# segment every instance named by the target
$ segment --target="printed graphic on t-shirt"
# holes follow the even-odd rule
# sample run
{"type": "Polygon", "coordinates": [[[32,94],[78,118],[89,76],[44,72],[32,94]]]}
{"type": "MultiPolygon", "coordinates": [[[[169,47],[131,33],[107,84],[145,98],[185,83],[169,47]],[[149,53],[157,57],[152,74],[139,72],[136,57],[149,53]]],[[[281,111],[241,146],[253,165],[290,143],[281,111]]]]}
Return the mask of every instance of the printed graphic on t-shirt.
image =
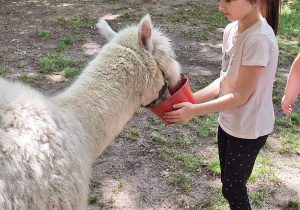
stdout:
{"type": "Polygon", "coordinates": [[[234,57],[234,53],[230,56],[225,50],[223,58],[224,59],[224,63],[226,64],[224,68],[223,67],[220,73],[220,83],[219,96],[223,96],[223,91],[226,84],[226,77],[227,73],[230,68],[231,65],[232,67],[234,57]]]}

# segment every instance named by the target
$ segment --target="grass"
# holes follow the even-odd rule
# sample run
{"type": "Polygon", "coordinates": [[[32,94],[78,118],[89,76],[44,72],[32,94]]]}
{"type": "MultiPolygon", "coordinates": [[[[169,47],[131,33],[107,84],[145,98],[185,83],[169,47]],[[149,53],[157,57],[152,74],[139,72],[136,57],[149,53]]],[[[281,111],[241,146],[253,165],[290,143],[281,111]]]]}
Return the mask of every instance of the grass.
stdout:
{"type": "Polygon", "coordinates": [[[280,65],[285,65],[293,60],[300,51],[300,42],[299,44],[300,36],[300,26],[299,22],[300,6],[298,0],[289,0],[288,2],[284,1],[282,5],[280,22],[279,27],[278,36],[277,36],[280,49],[279,64],[280,65]]]}
{"type": "Polygon", "coordinates": [[[285,78],[282,74],[278,73],[276,75],[275,83],[274,81],[273,96],[273,102],[275,107],[279,109],[281,109],[281,103],[283,92],[285,88],[285,78]]]}
{"type": "Polygon", "coordinates": [[[19,68],[23,68],[28,65],[26,61],[20,61],[22,62],[18,63],[17,67],[19,68]]]}
{"type": "Polygon", "coordinates": [[[68,37],[63,38],[59,40],[57,45],[54,47],[57,52],[60,52],[67,49],[67,46],[71,44],[71,39],[68,35],[68,37]]]}
{"type": "Polygon", "coordinates": [[[130,129],[128,133],[127,138],[134,140],[138,140],[137,139],[140,135],[139,131],[135,129],[130,129]]]}
{"type": "Polygon", "coordinates": [[[162,128],[166,126],[157,116],[153,114],[154,115],[151,115],[150,119],[150,123],[155,126],[158,126],[162,128]]]}
{"type": "Polygon", "coordinates": [[[113,198],[112,196],[106,201],[110,204],[112,204],[116,202],[115,198],[113,198]]]}
{"type": "MultiPolygon", "coordinates": [[[[209,190],[209,194],[205,200],[201,203],[203,208],[206,209],[216,209],[225,210],[229,209],[227,202],[224,198],[222,194],[222,187],[217,187],[209,190]]],[[[265,200],[267,197],[273,190],[268,188],[264,188],[257,191],[252,191],[248,190],[248,195],[252,205],[253,209],[258,210],[265,209],[265,200]]]]}
{"type": "Polygon", "coordinates": [[[89,203],[92,204],[96,203],[97,202],[99,198],[98,199],[98,195],[92,195],[90,196],[89,197],[89,203]]]}
{"type": "Polygon", "coordinates": [[[299,128],[300,120],[300,114],[294,113],[293,112],[290,116],[286,116],[282,118],[277,118],[275,122],[275,131],[276,135],[280,138],[281,148],[280,147],[279,152],[280,154],[291,153],[300,154],[299,141],[299,132],[297,128],[298,126],[299,128]]]}
{"type": "Polygon", "coordinates": [[[208,80],[202,77],[199,77],[196,79],[198,84],[202,87],[204,87],[210,84],[208,80]]]}
{"type": "Polygon", "coordinates": [[[97,18],[88,16],[78,16],[66,17],[65,15],[61,15],[57,18],[55,18],[54,17],[53,22],[61,25],[61,26],[70,30],[77,31],[82,28],[94,28],[97,20],[97,18]]]}
{"type": "Polygon", "coordinates": [[[198,137],[203,138],[209,137],[213,137],[216,136],[217,130],[216,131],[217,124],[217,120],[218,114],[210,114],[203,116],[199,117],[200,119],[201,124],[200,124],[198,129],[197,132],[198,137]]]}
{"type": "Polygon", "coordinates": [[[159,135],[152,135],[151,138],[152,141],[161,143],[165,143],[166,141],[166,140],[163,136],[159,135]]]}
{"type": "Polygon", "coordinates": [[[213,31],[217,28],[224,27],[228,22],[226,18],[221,12],[217,11],[209,11],[203,6],[199,4],[195,4],[191,5],[188,5],[186,8],[177,10],[175,15],[170,16],[170,22],[177,23],[185,23],[189,24],[198,28],[197,30],[190,30],[185,32],[185,36],[183,36],[187,39],[193,39],[199,41],[203,40],[207,40],[211,37],[210,34],[213,31]],[[201,31],[200,33],[199,28],[201,24],[201,31]]]}
{"type": "Polygon", "coordinates": [[[189,175],[183,172],[179,171],[180,172],[175,173],[172,178],[169,179],[169,183],[174,185],[180,188],[185,194],[189,194],[191,190],[192,184],[193,186],[194,181],[189,175]]]}
{"type": "Polygon", "coordinates": [[[74,67],[76,64],[75,60],[71,58],[59,57],[57,61],[57,65],[59,68],[74,67]]]}
{"type": "Polygon", "coordinates": [[[102,185],[102,184],[104,180],[104,178],[100,178],[102,179],[93,179],[92,182],[93,183],[96,185],[102,185]]]}
{"type": "Polygon", "coordinates": [[[8,53],[12,47],[12,46],[9,45],[9,46],[4,47],[3,51],[4,53],[8,53]]]}
{"type": "Polygon", "coordinates": [[[120,22],[124,22],[127,26],[126,21],[138,21],[147,14],[150,14],[153,18],[155,15],[155,13],[151,11],[143,11],[135,13],[130,12],[132,11],[125,10],[121,12],[119,17],[117,17],[117,21],[120,22]]]}
{"type": "Polygon", "coordinates": [[[161,159],[168,162],[169,164],[169,168],[176,170],[181,169],[183,169],[189,172],[192,171],[197,171],[203,163],[203,158],[199,157],[196,155],[185,152],[178,151],[175,149],[170,149],[166,147],[163,147],[156,149],[156,152],[161,159]]]}
{"type": "Polygon", "coordinates": [[[213,188],[209,189],[209,193],[210,192],[206,199],[201,203],[201,207],[204,209],[224,210],[230,209],[229,208],[229,207],[226,200],[225,199],[222,195],[222,188],[220,187],[216,188],[213,188]]]}
{"type": "MultiPolygon", "coordinates": [[[[253,182],[258,179],[264,176],[273,174],[272,173],[272,171],[271,167],[272,163],[269,158],[258,155],[256,162],[251,175],[249,178],[249,182],[253,182]]],[[[214,176],[218,175],[218,177],[221,173],[220,168],[220,164],[218,155],[215,156],[215,157],[207,166],[209,170],[214,176]]]]}
{"type": "Polygon", "coordinates": [[[207,19],[206,17],[207,24],[208,22],[208,27],[207,27],[209,30],[213,30],[219,27],[222,27],[228,23],[228,21],[221,12],[215,12],[211,17],[210,15],[207,19]]]}
{"type": "Polygon", "coordinates": [[[175,12],[178,14],[172,17],[174,18],[171,18],[171,22],[185,22],[195,26],[199,26],[199,25],[202,20],[206,25],[207,23],[207,29],[212,30],[216,29],[215,28],[224,26],[228,22],[226,18],[221,12],[217,11],[213,11],[212,13],[209,11],[203,6],[199,4],[192,4],[194,5],[190,5],[183,9],[179,9],[175,12]]]}
{"type": "Polygon", "coordinates": [[[43,29],[37,28],[35,32],[35,35],[38,37],[40,37],[44,40],[48,39],[50,36],[50,32],[48,32],[48,31],[43,29]]]}
{"type": "Polygon", "coordinates": [[[8,71],[8,68],[5,66],[1,67],[0,68],[0,75],[8,71]]]}
{"type": "Polygon", "coordinates": [[[112,190],[115,194],[116,193],[120,191],[123,186],[123,181],[121,179],[117,178],[118,182],[118,183],[117,187],[112,190]]]}
{"type": "Polygon", "coordinates": [[[209,38],[209,36],[208,35],[201,32],[200,32],[196,35],[196,39],[199,40],[208,40],[209,38]]]}
{"type": "MultiPolygon", "coordinates": [[[[106,184],[103,184],[104,180],[104,178],[99,179],[98,178],[92,179],[91,182],[93,184],[94,188],[96,188],[93,194],[90,195],[88,200],[89,202],[89,204],[91,204],[95,205],[96,203],[101,207],[105,205],[106,204],[112,204],[116,202],[116,200],[113,196],[109,196],[108,198],[103,195],[105,194],[103,193],[108,192],[103,189],[102,190],[102,186],[106,186],[106,184]]],[[[116,175],[111,176],[117,181],[117,183],[116,187],[112,189],[112,193],[115,195],[120,192],[123,187],[123,180],[116,175]]]]}
{"type": "Polygon", "coordinates": [[[221,173],[220,166],[219,157],[217,154],[215,157],[207,166],[209,170],[214,176],[216,175],[220,175],[221,173]]]}
{"type": "MultiPolygon", "coordinates": [[[[47,56],[49,57],[43,58],[39,61],[40,68],[40,72],[43,73],[47,73],[53,71],[60,71],[66,68],[72,68],[77,65],[76,61],[74,59],[70,58],[62,57],[57,54],[51,54],[47,56]]],[[[75,74],[74,70],[68,70],[66,74],[75,74]]]]}
{"type": "Polygon", "coordinates": [[[28,76],[27,74],[23,74],[20,78],[20,80],[26,83],[32,83],[38,81],[42,80],[41,79],[41,77],[39,76],[28,76]]]}
{"type": "Polygon", "coordinates": [[[81,72],[81,70],[71,68],[67,68],[62,71],[62,75],[63,75],[67,78],[73,78],[73,79],[77,78],[78,74],[79,76],[81,72]]]}
{"type": "Polygon", "coordinates": [[[40,71],[41,73],[45,73],[51,71],[53,71],[57,69],[56,59],[54,59],[50,57],[46,58],[44,58],[40,60],[40,64],[41,68],[40,71]]]}
{"type": "Polygon", "coordinates": [[[272,168],[271,170],[272,163],[270,159],[268,157],[264,157],[260,155],[258,155],[256,159],[256,160],[251,176],[249,178],[249,182],[254,182],[254,181],[259,179],[264,176],[271,175],[272,173],[272,168]]]}
{"type": "Polygon", "coordinates": [[[263,190],[256,192],[248,191],[248,195],[250,199],[252,204],[255,208],[256,209],[262,209],[264,205],[264,202],[268,193],[264,188],[263,190]]]}
{"type": "Polygon", "coordinates": [[[300,208],[300,201],[298,200],[289,200],[288,205],[288,206],[298,209],[300,208]]]}

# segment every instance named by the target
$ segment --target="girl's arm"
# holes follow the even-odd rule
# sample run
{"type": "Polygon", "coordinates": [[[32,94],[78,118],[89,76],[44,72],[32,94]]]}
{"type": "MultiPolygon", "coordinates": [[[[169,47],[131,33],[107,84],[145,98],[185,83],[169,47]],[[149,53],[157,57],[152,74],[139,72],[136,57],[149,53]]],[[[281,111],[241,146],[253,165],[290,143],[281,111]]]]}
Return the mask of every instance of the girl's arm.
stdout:
{"type": "Polygon", "coordinates": [[[291,103],[292,105],[295,101],[300,91],[300,52],[297,57],[295,59],[292,65],[288,78],[285,91],[285,94],[282,99],[281,106],[282,110],[287,114],[290,114],[292,110],[291,107],[291,103]]]}
{"type": "Polygon", "coordinates": [[[220,83],[220,79],[218,78],[209,85],[202,89],[198,91],[193,94],[194,98],[197,103],[200,103],[212,98],[218,95],[219,91],[220,83]]]}
{"type": "Polygon", "coordinates": [[[164,116],[167,120],[171,122],[182,123],[187,121],[191,119],[192,117],[221,111],[234,108],[242,105],[246,103],[252,94],[256,86],[260,76],[263,66],[242,66],[237,80],[236,90],[221,97],[210,101],[199,104],[193,104],[186,102],[173,105],[178,110],[170,112],[165,112],[164,116]]]}

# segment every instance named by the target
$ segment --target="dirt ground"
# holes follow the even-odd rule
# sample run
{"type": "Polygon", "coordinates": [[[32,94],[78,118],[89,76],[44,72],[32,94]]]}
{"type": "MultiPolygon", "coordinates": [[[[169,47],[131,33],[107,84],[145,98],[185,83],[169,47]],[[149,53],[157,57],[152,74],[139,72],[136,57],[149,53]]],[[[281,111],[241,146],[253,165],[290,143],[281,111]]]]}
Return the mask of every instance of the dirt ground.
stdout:
{"type": "MultiPolygon", "coordinates": [[[[218,0],[174,0],[170,1],[152,0],[147,1],[131,0],[127,1],[115,0],[75,0],[63,1],[59,0],[47,1],[34,0],[14,1],[0,0],[0,68],[4,69],[1,76],[12,80],[24,80],[24,74],[38,78],[27,84],[42,91],[47,95],[51,95],[63,90],[71,82],[62,76],[60,72],[53,71],[47,76],[40,72],[39,60],[53,51],[53,47],[62,36],[69,35],[75,41],[59,54],[81,61],[78,66],[83,68],[86,63],[93,58],[106,41],[100,36],[95,26],[81,27],[77,30],[61,24],[53,20],[59,20],[62,16],[67,19],[75,16],[80,18],[89,17],[94,21],[101,17],[114,17],[128,11],[132,14],[138,14],[144,11],[152,11],[156,14],[165,13],[170,17],[179,9],[183,9],[193,4],[202,4],[210,11],[216,11],[218,0]],[[51,32],[51,37],[47,39],[42,39],[34,34],[37,28],[42,28],[51,32]],[[78,36],[84,37],[84,40],[78,40],[78,36]]],[[[201,173],[192,174],[194,182],[191,192],[187,195],[183,193],[175,186],[168,184],[168,177],[171,173],[167,163],[158,157],[155,151],[157,145],[148,141],[153,133],[170,136],[180,128],[175,125],[166,126],[163,130],[149,131],[145,129],[153,114],[146,110],[141,110],[128,124],[123,131],[93,166],[93,176],[90,180],[97,180],[101,183],[90,182],[90,195],[98,194],[102,196],[97,202],[89,205],[89,210],[106,209],[122,209],[126,210],[151,209],[211,209],[210,207],[202,208],[202,203],[208,199],[213,189],[220,185],[219,177],[211,175],[205,165],[201,168],[201,173]],[[133,141],[127,138],[129,132],[132,127],[140,130],[138,138],[133,141]]],[[[190,31],[202,31],[201,22],[197,25],[164,21],[164,16],[156,15],[152,23],[164,30],[174,43],[174,48],[183,69],[189,78],[192,86],[196,89],[202,87],[195,78],[202,75],[209,82],[218,77],[221,58],[221,42],[223,29],[219,28],[210,33],[207,40],[198,40],[186,38],[190,31]]],[[[270,184],[272,193],[266,198],[265,210],[288,209],[287,204],[290,199],[300,200],[299,164],[300,156],[291,154],[274,158],[281,167],[277,167],[275,171],[276,175],[280,180],[277,185],[270,184]],[[293,159],[292,166],[285,164],[293,159]]],[[[217,149],[208,150],[207,145],[208,139],[200,139],[198,149],[200,154],[209,158],[215,156],[217,149]]],[[[124,26],[115,19],[108,21],[115,31],[124,26]]],[[[275,136],[271,136],[270,140],[271,150],[275,151],[279,141],[275,136]]],[[[290,64],[280,69],[283,75],[287,75],[290,64]]],[[[259,188],[260,183],[256,182],[251,188],[259,188]]],[[[266,180],[260,180],[265,184],[266,180]]]]}

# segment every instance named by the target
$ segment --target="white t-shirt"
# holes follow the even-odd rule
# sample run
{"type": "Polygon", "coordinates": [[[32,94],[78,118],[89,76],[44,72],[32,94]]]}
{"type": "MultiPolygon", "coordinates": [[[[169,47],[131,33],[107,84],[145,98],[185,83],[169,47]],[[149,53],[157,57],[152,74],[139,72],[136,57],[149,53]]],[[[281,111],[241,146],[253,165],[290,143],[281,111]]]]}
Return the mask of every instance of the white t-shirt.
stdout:
{"type": "Polygon", "coordinates": [[[223,39],[223,50],[222,70],[220,76],[220,91],[219,95],[222,96],[235,91],[237,79],[241,66],[264,66],[258,82],[252,94],[246,104],[238,107],[220,112],[219,119],[219,123],[223,130],[229,134],[237,138],[254,139],[269,134],[273,131],[274,123],[275,119],[272,98],[273,83],[275,79],[275,75],[277,66],[279,50],[276,38],[272,28],[268,24],[264,18],[260,18],[262,19],[256,23],[239,35],[235,36],[234,32],[238,23],[237,21],[229,24],[225,29],[223,39]]]}

